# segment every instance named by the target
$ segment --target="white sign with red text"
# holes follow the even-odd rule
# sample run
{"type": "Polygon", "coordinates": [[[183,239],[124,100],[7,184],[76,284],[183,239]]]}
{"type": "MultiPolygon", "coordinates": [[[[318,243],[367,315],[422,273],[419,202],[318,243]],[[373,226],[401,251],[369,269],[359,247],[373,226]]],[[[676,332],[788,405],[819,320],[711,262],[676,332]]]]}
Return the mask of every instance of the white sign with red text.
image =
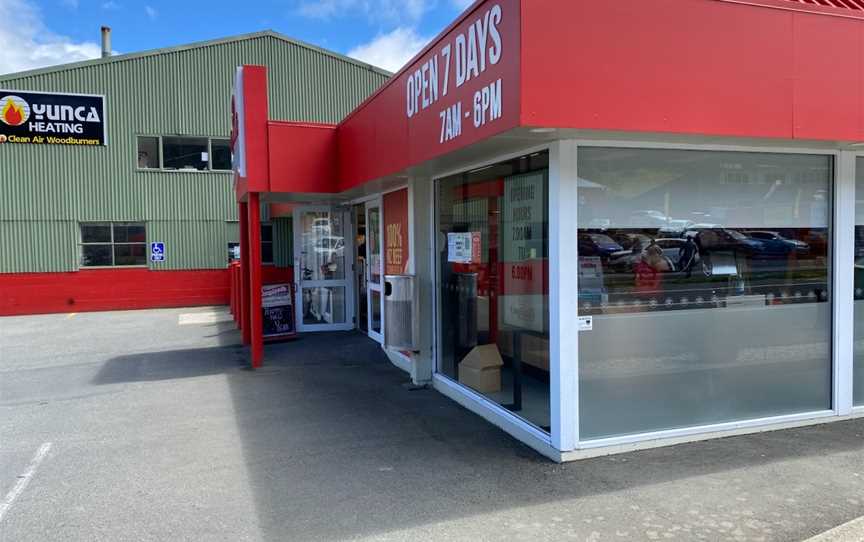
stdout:
{"type": "Polygon", "coordinates": [[[406,77],[406,114],[409,120],[435,105],[440,123],[439,145],[458,138],[463,134],[463,121],[478,129],[501,118],[504,112],[502,77],[483,83],[475,89],[469,103],[463,104],[462,100],[450,101],[447,96],[466,85],[470,85],[501,62],[504,54],[504,35],[501,30],[505,15],[500,4],[496,3],[475,14],[466,29],[448,37],[442,44],[438,44],[431,55],[406,77]]]}

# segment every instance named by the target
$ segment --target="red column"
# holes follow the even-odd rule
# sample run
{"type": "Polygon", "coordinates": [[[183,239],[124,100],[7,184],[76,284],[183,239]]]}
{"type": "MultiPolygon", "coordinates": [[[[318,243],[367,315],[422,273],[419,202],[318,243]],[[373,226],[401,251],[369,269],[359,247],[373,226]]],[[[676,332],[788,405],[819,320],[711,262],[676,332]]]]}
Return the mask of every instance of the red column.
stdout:
{"type": "Polygon", "coordinates": [[[242,341],[244,345],[250,344],[249,306],[250,302],[249,266],[250,256],[249,252],[248,215],[248,204],[242,201],[239,205],[240,245],[241,250],[240,271],[240,294],[239,323],[242,333],[242,341]]]}
{"type": "Polygon", "coordinates": [[[262,300],[261,296],[262,282],[260,204],[259,193],[249,193],[248,209],[249,273],[250,301],[249,305],[250,315],[250,324],[252,359],[253,368],[261,368],[263,357],[262,300]]]}

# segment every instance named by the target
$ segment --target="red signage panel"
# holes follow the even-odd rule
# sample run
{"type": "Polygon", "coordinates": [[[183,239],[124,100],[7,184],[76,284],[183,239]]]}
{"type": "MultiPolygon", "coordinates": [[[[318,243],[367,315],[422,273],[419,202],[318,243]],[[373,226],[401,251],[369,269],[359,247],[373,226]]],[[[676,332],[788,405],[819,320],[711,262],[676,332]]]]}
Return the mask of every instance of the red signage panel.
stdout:
{"type": "Polygon", "coordinates": [[[489,0],[478,5],[431,45],[383,89],[354,112],[340,127],[340,190],[346,190],[366,181],[396,172],[469,145],[517,126],[520,114],[520,0],[489,0]],[[368,146],[357,150],[344,138],[372,143],[376,152],[369,152],[368,146]],[[365,156],[375,156],[375,161],[366,160],[365,156]]]}
{"type": "Polygon", "coordinates": [[[410,254],[409,233],[408,192],[407,188],[388,193],[383,196],[384,237],[385,245],[385,274],[407,274],[410,254]]]}

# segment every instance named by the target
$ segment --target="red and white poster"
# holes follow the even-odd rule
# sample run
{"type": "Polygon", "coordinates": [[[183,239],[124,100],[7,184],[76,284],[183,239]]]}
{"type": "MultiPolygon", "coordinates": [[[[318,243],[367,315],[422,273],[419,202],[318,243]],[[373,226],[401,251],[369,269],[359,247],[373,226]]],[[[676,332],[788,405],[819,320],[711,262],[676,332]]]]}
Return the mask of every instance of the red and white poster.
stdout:
{"type": "Polygon", "coordinates": [[[388,193],[383,196],[385,267],[385,275],[408,274],[410,253],[409,232],[408,192],[406,188],[397,191],[388,193]]]}

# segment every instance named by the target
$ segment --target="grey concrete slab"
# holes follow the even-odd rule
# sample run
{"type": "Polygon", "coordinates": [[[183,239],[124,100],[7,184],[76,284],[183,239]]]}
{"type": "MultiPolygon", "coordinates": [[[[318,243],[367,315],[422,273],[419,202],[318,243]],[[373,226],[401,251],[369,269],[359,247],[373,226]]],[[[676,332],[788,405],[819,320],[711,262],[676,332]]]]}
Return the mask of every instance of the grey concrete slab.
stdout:
{"type": "Polygon", "coordinates": [[[0,540],[513,540],[802,540],[864,514],[864,420],[710,441],[557,466],[432,390],[410,391],[401,385],[408,377],[387,362],[377,345],[356,333],[309,335],[295,342],[266,346],[267,368],[253,372],[245,368],[246,353],[230,323],[178,326],[178,317],[190,309],[0,318],[0,500],[5,496],[41,444],[51,441],[52,449],[0,523],[0,540]]]}

